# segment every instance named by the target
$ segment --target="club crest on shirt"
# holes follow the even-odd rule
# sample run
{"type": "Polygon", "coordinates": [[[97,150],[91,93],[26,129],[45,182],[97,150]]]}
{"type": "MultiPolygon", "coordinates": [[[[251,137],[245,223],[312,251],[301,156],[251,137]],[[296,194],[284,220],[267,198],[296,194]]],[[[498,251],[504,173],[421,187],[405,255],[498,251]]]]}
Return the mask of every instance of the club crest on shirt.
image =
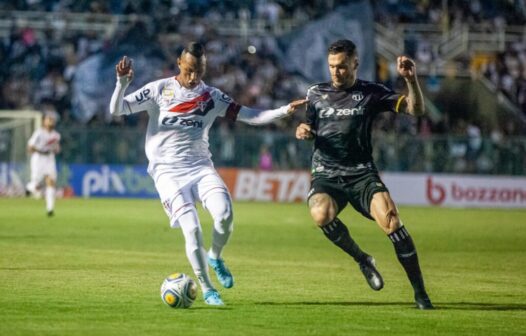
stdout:
{"type": "Polygon", "coordinates": [[[364,97],[362,92],[358,91],[354,91],[353,93],[352,91],[351,98],[356,101],[361,101],[364,97]]]}
{"type": "Polygon", "coordinates": [[[170,89],[164,88],[161,93],[162,97],[166,99],[170,99],[173,98],[175,93],[173,89],[170,89]]]}

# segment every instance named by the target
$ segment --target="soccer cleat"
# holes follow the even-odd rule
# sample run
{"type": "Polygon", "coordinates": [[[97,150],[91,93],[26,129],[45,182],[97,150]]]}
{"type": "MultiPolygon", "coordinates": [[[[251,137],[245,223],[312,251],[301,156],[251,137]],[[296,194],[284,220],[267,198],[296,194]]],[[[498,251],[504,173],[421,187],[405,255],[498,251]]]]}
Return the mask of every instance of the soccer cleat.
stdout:
{"type": "Polygon", "coordinates": [[[430,310],[434,309],[434,307],[431,302],[427,294],[427,293],[424,292],[423,294],[415,294],[415,300],[416,306],[418,309],[425,310],[430,310]]]}
{"type": "Polygon", "coordinates": [[[384,285],[383,280],[375,265],[375,261],[372,256],[368,256],[365,260],[359,263],[360,269],[366,279],[367,282],[372,289],[378,291],[382,289],[384,285]]]}
{"type": "Polygon", "coordinates": [[[205,303],[209,305],[220,306],[224,305],[224,303],[221,298],[219,293],[215,290],[208,290],[204,295],[204,299],[205,303]]]}
{"type": "Polygon", "coordinates": [[[208,257],[208,263],[209,265],[215,272],[219,281],[223,287],[227,288],[231,288],[234,284],[234,280],[232,275],[228,268],[225,264],[223,259],[219,258],[220,259],[214,259],[210,257],[208,257]]]}
{"type": "Polygon", "coordinates": [[[47,212],[47,216],[49,217],[53,217],[54,216],[54,212],[55,211],[51,210],[47,212]]]}

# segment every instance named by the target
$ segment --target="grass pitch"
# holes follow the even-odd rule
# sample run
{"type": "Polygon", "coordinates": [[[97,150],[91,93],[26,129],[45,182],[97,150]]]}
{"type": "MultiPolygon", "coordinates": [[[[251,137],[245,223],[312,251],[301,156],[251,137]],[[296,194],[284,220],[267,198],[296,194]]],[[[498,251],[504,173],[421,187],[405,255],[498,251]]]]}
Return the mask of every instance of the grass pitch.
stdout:
{"type": "MultiPolygon", "coordinates": [[[[158,200],[79,199],[58,201],[55,218],[46,218],[43,202],[25,199],[0,199],[0,335],[342,335],[526,335],[526,212],[513,210],[459,210],[432,208],[401,208],[401,216],[415,240],[429,293],[437,309],[433,311],[415,310],[410,286],[395,256],[392,245],[375,224],[346,209],[341,217],[363,249],[374,255],[386,283],[380,293],[370,290],[354,262],[325,238],[311,222],[305,204],[267,204],[235,203],[235,230],[224,256],[237,281],[233,289],[219,289],[227,306],[223,308],[208,307],[202,301],[202,294],[189,310],[176,310],[164,305],[159,296],[159,287],[165,277],[174,272],[184,272],[195,278],[185,256],[182,235],[179,230],[171,230],[158,200]]],[[[200,210],[207,246],[211,237],[211,218],[200,210]]]]}

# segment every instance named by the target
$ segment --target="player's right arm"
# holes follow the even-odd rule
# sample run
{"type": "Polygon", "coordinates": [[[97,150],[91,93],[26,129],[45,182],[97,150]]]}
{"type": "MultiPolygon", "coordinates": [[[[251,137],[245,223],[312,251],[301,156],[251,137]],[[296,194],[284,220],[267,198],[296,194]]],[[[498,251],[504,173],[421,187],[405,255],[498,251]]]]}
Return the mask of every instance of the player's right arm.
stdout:
{"type": "Polygon", "coordinates": [[[313,105],[313,99],[314,98],[310,97],[312,87],[307,93],[307,99],[310,99],[307,104],[306,113],[306,121],[298,125],[296,129],[296,138],[299,140],[310,140],[314,139],[315,135],[315,130],[312,128],[315,123],[316,113],[315,109],[313,105]]]}
{"type": "Polygon", "coordinates": [[[37,153],[42,154],[48,154],[48,152],[40,149],[37,146],[38,141],[40,136],[40,132],[38,130],[34,132],[28,141],[27,149],[29,154],[37,153]]]}
{"type": "Polygon", "coordinates": [[[149,84],[129,95],[124,96],[126,90],[133,78],[134,74],[131,60],[124,56],[116,66],[116,70],[117,80],[115,88],[111,98],[110,107],[110,113],[115,116],[122,115],[128,115],[130,114],[148,110],[154,102],[153,98],[153,91],[149,84]]]}

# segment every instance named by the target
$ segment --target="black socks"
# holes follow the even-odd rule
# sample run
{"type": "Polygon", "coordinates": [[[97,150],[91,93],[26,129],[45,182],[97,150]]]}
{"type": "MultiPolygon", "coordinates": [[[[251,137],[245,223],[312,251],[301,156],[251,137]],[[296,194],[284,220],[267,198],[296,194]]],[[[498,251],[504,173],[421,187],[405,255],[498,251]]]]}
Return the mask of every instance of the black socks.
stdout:
{"type": "Polygon", "coordinates": [[[393,243],[398,259],[406,272],[413,288],[416,294],[422,294],[426,293],[415,246],[411,237],[405,228],[403,226],[387,236],[393,241],[393,243]]]}
{"type": "Polygon", "coordinates": [[[348,228],[336,217],[332,222],[328,224],[321,228],[326,237],[332,242],[352,257],[353,257],[355,261],[359,263],[365,260],[369,256],[362,251],[356,243],[351,237],[348,228]]]}

